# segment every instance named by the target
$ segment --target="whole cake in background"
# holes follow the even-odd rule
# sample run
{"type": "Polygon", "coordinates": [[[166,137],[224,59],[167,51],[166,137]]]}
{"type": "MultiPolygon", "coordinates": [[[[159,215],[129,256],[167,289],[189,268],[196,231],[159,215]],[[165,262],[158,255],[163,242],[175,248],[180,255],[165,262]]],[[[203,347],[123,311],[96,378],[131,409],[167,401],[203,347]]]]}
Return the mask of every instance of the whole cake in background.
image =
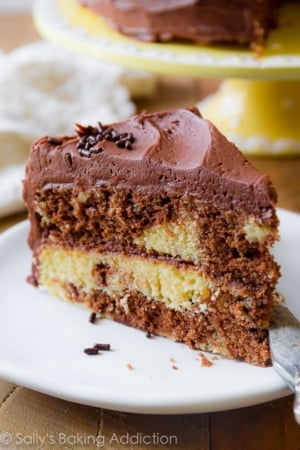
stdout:
{"type": "Polygon", "coordinates": [[[144,41],[150,41],[163,42],[175,40],[185,40],[194,42],[207,43],[229,42],[249,45],[255,48],[262,44],[269,31],[276,23],[278,0],[172,0],[168,1],[162,0],[155,0],[151,1],[143,0],[79,0],[82,5],[87,7],[107,20],[122,33],[132,36],[144,41]]]}
{"type": "Polygon", "coordinates": [[[92,126],[76,125],[76,135],[69,137],[43,137],[33,145],[27,165],[24,187],[24,198],[28,207],[30,224],[29,244],[33,252],[31,283],[46,287],[53,295],[72,302],[79,302],[103,316],[148,332],[186,343],[190,347],[209,351],[263,366],[270,364],[268,329],[276,297],[275,288],[279,275],[279,269],[269,249],[278,237],[278,221],[275,208],[276,194],[268,177],[254,168],[237,149],[207,120],[203,119],[196,107],[137,115],[125,121],[106,125],[99,123],[92,126]]]}

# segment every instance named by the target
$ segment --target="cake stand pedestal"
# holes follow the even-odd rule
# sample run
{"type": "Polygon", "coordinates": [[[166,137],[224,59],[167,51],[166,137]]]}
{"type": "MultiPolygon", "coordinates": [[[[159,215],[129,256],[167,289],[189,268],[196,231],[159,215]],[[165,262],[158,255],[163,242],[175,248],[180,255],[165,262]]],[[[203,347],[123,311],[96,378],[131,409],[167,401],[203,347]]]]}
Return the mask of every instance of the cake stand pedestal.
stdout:
{"type": "Polygon", "coordinates": [[[300,154],[300,131],[299,122],[300,100],[300,82],[296,80],[283,81],[277,80],[239,80],[226,80],[220,85],[219,90],[199,103],[199,107],[203,115],[213,121],[228,138],[234,142],[244,152],[248,154],[270,154],[275,155],[300,154]]]}
{"type": "Polygon", "coordinates": [[[244,153],[256,155],[293,155],[300,154],[300,128],[297,121],[300,116],[300,7],[296,4],[287,5],[281,9],[278,28],[270,33],[262,55],[257,55],[251,50],[234,46],[207,46],[195,44],[161,43],[143,43],[121,35],[95,14],[80,6],[78,0],[36,0],[34,7],[34,20],[37,28],[44,37],[68,49],[112,63],[121,64],[130,68],[138,68],[165,75],[226,79],[216,93],[199,103],[202,114],[216,124],[229,139],[233,140],[244,153]]]}

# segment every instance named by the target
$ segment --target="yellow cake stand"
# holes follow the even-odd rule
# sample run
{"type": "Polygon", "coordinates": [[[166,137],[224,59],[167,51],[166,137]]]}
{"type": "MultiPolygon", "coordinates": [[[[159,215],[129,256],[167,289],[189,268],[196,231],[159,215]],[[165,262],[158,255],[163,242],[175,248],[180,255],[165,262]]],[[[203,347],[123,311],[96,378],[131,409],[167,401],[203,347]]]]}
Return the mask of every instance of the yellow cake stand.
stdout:
{"type": "Polygon", "coordinates": [[[300,155],[300,5],[291,3],[281,9],[279,20],[279,27],[271,32],[262,54],[258,55],[249,49],[235,46],[208,46],[197,44],[159,43],[144,43],[119,34],[97,15],[80,6],[78,0],[36,0],[33,10],[34,21],[39,32],[46,38],[68,49],[112,63],[121,64],[127,67],[144,69],[155,73],[182,76],[226,79],[216,93],[198,103],[203,115],[214,122],[228,138],[234,141],[242,151],[249,154],[262,155],[300,155]]]}

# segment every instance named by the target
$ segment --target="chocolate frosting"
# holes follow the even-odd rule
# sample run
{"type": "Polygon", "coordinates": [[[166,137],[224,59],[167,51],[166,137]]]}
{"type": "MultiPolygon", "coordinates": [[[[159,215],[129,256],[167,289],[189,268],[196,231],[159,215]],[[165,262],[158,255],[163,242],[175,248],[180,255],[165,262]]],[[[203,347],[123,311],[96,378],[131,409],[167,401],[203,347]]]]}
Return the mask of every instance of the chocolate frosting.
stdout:
{"type": "Polygon", "coordinates": [[[273,208],[276,201],[276,194],[268,177],[257,170],[249,163],[235,145],[226,139],[211,122],[202,118],[197,108],[185,109],[171,110],[155,113],[142,113],[122,122],[109,124],[119,134],[132,133],[134,138],[131,149],[121,148],[114,142],[102,139],[93,147],[95,151],[88,156],[82,156],[78,144],[79,136],[55,138],[43,137],[33,145],[26,169],[26,178],[24,182],[24,198],[28,205],[33,203],[36,190],[53,187],[68,188],[73,187],[81,190],[94,189],[103,184],[108,184],[127,190],[137,190],[146,195],[191,195],[205,202],[212,202],[220,208],[240,208],[248,213],[259,214],[262,220],[269,220],[274,213],[273,208]]]}
{"type": "Polygon", "coordinates": [[[271,22],[273,13],[272,8],[277,0],[256,1],[242,0],[232,0],[228,1],[220,0],[172,0],[168,1],[162,0],[81,0],[81,3],[108,20],[122,33],[134,36],[144,41],[168,41],[176,39],[183,39],[198,42],[210,43],[215,42],[228,42],[253,43],[261,39],[271,22]]]}

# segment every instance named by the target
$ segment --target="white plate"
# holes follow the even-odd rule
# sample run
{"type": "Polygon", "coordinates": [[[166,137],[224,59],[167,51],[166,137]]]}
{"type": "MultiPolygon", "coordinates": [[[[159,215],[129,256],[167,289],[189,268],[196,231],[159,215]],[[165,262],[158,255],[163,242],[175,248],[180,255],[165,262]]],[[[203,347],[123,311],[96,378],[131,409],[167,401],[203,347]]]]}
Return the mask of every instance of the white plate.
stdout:
{"type": "MultiPolygon", "coordinates": [[[[32,287],[25,280],[30,271],[31,256],[26,243],[29,223],[23,222],[0,235],[0,316],[1,320],[0,335],[0,377],[29,388],[58,397],[77,402],[112,409],[140,413],[184,413],[207,412],[247,406],[282,397],[289,393],[284,383],[272,368],[258,368],[242,362],[219,359],[209,367],[203,367],[198,358],[198,352],[163,338],[148,339],[144,333],[105,319],[96,324],[90,324],[88,311],[54,298],[32,287]],[[93,356],[85,355],[83,349],[97,342],[111,344],[112,351],[93,356]],[[128,364],[134,366],[130,371],[128,364]],[[177,370],[171,367],[177,365],[177,370]]],[[[300,318],[300,305],[298,301],[300,256],[300,215],[280,210],[282,240],[275,249],[276,257],[282,265],[282,278],[278,286],[286,297],[288,306],[300,318]]]]}

